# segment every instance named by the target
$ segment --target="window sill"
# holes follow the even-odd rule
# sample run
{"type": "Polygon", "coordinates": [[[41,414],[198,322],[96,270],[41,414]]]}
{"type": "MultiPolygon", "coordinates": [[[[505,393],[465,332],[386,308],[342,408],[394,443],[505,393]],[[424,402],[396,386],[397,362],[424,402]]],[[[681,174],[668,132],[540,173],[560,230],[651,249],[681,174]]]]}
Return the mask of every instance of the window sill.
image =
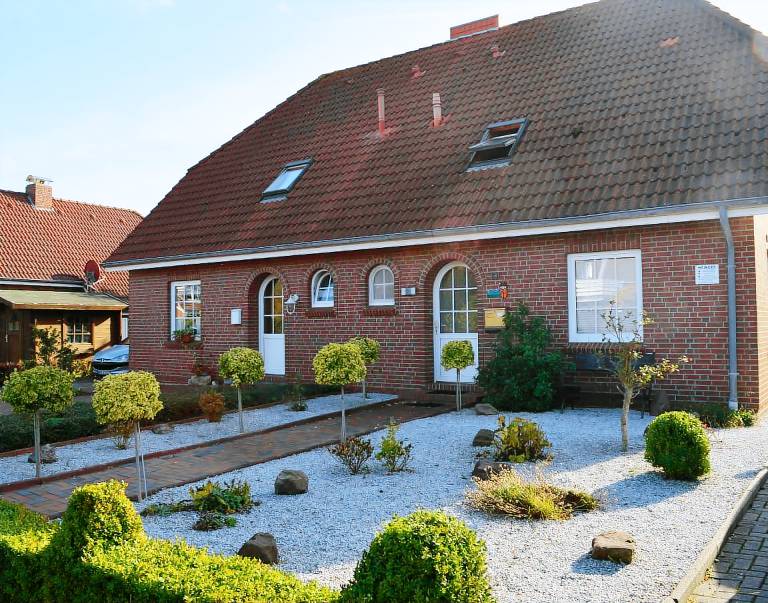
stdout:
{"type": "Polygon", "coordinates": [[[169,340],[164,343],[163,346],[164,349],[179,349],[184,350],[195,349],[202,349],[203,346],[202,341],[195,341],[188,343],[184,343],[179,341],[169,340]]]}
{"type": "Polygon", "coordinates": [[[364,316],[392,316],[397,315],[397,308],[393,305],[387,305],[375,306],[375,305],[364,308],[363,313],[364,316]]]}
{"type": "Polygon", "coordinates": [[[321,318],[334,317],[336,314],[335,308],[331,307],[324,308],[322,307],[307,309],[306,316],[312,318],[321,318]]]}

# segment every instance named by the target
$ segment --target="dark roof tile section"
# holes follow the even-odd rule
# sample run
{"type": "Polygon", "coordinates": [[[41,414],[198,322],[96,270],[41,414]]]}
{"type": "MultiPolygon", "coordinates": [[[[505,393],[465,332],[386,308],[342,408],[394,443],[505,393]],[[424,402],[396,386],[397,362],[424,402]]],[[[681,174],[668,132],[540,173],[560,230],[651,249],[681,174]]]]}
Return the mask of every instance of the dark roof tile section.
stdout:
{"type": "Polygon", "coordinates": [[[128,260],[454,227],[513,222],[768,195],[768,46],[764,37],[702,0],[605,0],[322,76],[193,167],[114,254],[112,260],[128,260]],[[531,123],[509,166],[466,173],[468,150],[490,122],[524,117],[531,123]],[[312,156],[314,163],[285,201],[261,205],[259,196],[285,163],[312,156]],[[382,139],[377,132],[376,89],[385,87],[388,135],[382,139]],[[433,92],[440,92],[446,123],[436,128],[431,126],[433,92]],[[424,73],[412,78],[414,64],[424,73]]]}
{"type": "MultiPolygon", "coordinates": [[[[0,278],[8,279],[52,281],[82,281],[85,263],[90,259],[103,262],[141,221],[141,216],[133,211],[65,200],[54,199],[52,211],[37,209],[31,204],[25,193],[0,190],[0,278]]],[[[96,286],[99,291],[126,298],[128,294],[128,273],[104,273],[105,278],[96,286]]]]}

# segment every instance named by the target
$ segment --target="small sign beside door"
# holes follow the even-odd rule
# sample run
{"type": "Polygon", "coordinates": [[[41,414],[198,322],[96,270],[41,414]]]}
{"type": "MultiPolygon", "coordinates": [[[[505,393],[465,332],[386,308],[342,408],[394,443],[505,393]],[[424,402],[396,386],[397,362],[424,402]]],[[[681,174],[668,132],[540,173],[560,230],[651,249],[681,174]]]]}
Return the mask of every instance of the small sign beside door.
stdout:
{"type": "Polygon", "coordinates": [[[695,265],[695,281],[696,285],[700,285],[719,284],[720,280],[719,275],[719,264],[707,264],[705,265],[695,265]]]}

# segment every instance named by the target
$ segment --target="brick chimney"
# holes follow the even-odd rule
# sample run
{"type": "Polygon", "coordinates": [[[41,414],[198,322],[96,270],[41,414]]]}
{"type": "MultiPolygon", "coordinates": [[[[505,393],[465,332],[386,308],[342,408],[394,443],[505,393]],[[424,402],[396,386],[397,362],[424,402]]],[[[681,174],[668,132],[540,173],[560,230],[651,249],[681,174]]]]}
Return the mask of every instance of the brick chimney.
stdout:
{"type": "Polygon", "coordinates": [[[455,26],[450,28],[450,39],[453,40],[457,38],[473,35],[484,32],[497,29],[499,28],[499,19],[498,15],[492,16],[470,22],[455,26]]]}
{"type": "Polygon", "coordinates": [[[26,193],[31,203],[38,209],[48,210],[52,209],[52,187],[48,184],[51,180],[30,175],[26,179],[29,184],[26,187],[26,193]]]}

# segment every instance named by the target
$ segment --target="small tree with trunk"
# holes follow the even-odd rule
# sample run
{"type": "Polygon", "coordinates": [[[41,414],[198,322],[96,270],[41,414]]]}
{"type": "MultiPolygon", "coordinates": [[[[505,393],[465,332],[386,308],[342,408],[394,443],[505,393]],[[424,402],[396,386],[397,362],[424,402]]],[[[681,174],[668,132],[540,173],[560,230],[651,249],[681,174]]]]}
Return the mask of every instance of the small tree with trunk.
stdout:
{"type": "Polygon", "coordinates": [[[62,412],[72,405],[73,399],[73,376],[67,372],[51,366],[39,366],[21,372],[15,371],[6,382],[2,390],[2,399],[12,407],[15,412],[22,414],[31,414],[33,418],[34,440],[34,452],[36,467],[36,477],[41,478],[41,442],[40,429],[42,410],[58,413],[62,412]]]}
{"type": "Polygon", "coordinates": [[[160,385],[152,373],[141,371],[133,371],[124,374],[107,376],[95,384],[92,402],[97,421],[101,424],[122,425],[132,425],[134,430],[135,461],[138,480],[138,499],[142,500],[143,496],[147,494],[146,476],[141,449],[141,421],[152,420],[163,407],[160,397],[160,385]]]}
{"type": "Polygon", "coordinates": [[[363,357],[358,345],[351,343],[330,343],[320,349],[313,359],[313,367],[316,383],[322,385],[333,385],[341,388],[341,440],[345,442],[347,438],[344,387],[349,384],[358,383],[365,379],[367,371],[363,357]]]}
{"type": "Polygon", "coordinates": [[[244,347],[238,347],[228,350],[219,357],[219,369],[220,375],[231,380],[232,384],[236,389],[237,395],[239,426],[240,433],[244,433],[244,426],[242,396],[242,385],[254,385],[265,377],[265,367],[263,357],[258,351],[244,347]]]}
{"type": "Polygon", "coordinates": [[[628,424],[630,408],[633,400],[643,388],[656,381],[662,380],[671,374],[679,371],[679,364],[689,362],[685,356],[680,357],[677,363],[664,359],[653,364],[640,364],[643,355],[642,328],[653,323],[652,318],[644,313],[639,320],[627,316],[621,317],[613,300],[608,312],[601,315],[605,324],[604,342],[610,343],[611,351],[606,354],[606,367],[618,382],[618,387],[623,396],[621,420],[622,451],[627,452],[629,445],[628,424]]]}
{"type": "Polygon", "coordinates": [[[461,411],[462,405],[461,385],[460,378],[460,371],[474,364],[475,359],[474,352],[471,342],[464,340],[457,340],[445,343],[441,351],[441,365],[447,370],[456,369],[456,399],[457,411],[461,411]]]}
{"type": "MultiPolygon", "coordinates": [[[[380,345],[378,341],[371,338],[360,336],[349,339],[349,343],[352,343],[358,346],[361,352],[367,370],[369,366],[370,366],[378,361],[380,356],[380,345]]],[[[368,399],[367,388],[367,377],[362,382],[363,397],[368,399]]]]}

